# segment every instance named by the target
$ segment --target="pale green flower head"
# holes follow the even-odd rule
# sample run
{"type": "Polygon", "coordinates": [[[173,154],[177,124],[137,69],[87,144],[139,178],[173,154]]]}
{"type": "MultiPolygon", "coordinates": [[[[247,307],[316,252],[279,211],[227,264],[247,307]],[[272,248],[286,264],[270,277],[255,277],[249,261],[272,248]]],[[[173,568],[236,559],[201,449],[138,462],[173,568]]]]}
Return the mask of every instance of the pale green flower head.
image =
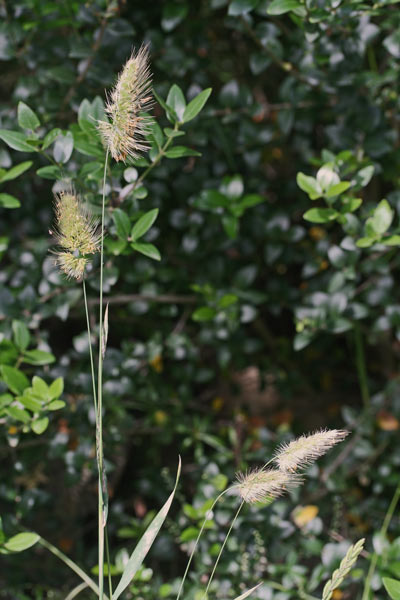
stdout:
{"type": "Polygon", "coordinates": [[[54,253],[57,255],[56,262],[62,271],[70,278],[81,280],[84,274],[86,266],[90,263],[90,257],[100,250],[101,235],[97,233],[98,225],[97,221],[92,217],[88,209],[82,203],[79,197],[72,191],[66,191],[56,195],[55,200],[56,225],[55,229],[57,243],[61,248],[54,253]]]}
{"type": "Polygon", "coordinates": [[[306,467],[315,460],[326,453],[332,447],[343,440],[348,435],[348,431],[334,429],[332,430],[323,430],[307,435],[303,435],[289,443],[281,445],[277,450],[274,457],[274,461],[282,471],[294,472],[306,467]]]}
{"type": "Polygon", "coordinates": [[[152,106],[151,83],[151,75],[149,66],[148,50],[147,46],[142,46],[137,53],[133,53],[126,63],[118,78],[117,82],[111,93],[105,109],[111,121],[99,121],[98,126],[104,143],[115,160],[125,162],[128,157],[136,158],[149,147],[144,138],[147,133],[152,119],[143,113],[149,110],[152,106]]]}
{"type": "Polygon", "coordinates": [[[302,483],[302,479],[296,474],[275,469],[257,469],[244,473],[239,473],[236,475],[237,483],[235,488],[240,497],[247,503],[252,503],[264,501],[271,498],[277,498],[298,485],[302,483]]]}

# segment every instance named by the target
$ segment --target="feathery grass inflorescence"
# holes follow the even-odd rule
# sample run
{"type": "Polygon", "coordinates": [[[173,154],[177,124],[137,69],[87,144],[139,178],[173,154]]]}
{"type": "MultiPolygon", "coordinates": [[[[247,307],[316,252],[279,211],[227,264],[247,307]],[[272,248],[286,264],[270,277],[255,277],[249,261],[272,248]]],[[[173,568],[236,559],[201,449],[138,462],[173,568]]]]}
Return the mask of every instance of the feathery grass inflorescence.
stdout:
{"type": "Polygon", "coordinates": [[[100,247],[101,235],[97,232],[98,228],[98,222],[91,215],[88,209],[82,202],[75,192],[71,191],[65,191],[56,195],[55,200],[56,225],[55,229],[56,235],[56,239],[60,249],[55,252],[56,256],[56,263],[68,278],[73,278],[77,280],[82,280],[86,268],[90,261],[89,257],[99,251],[100,247]]]}
{"type": "Polygon", "coordinates": [[[245,503],[254,503],[276,498],[282,495],[286,492],[294,488],[302,483],[302,479],[296,474],[287,471],[283,471],[276,469],[257,469],[244,473],[238,473],[236,476],[237,482],[234,489],[245,503]]]}
{"type": "Polygon", "coordinates": [[[117,82],[111,93],[106,106],[106,111],[111,121],[100,121],[98,125],[104,144],[109,150],[114,160],[126,162],[127,157],[135,158],[149,147],[144,138],[148,131],[151,118],[143,113],[151,108],[152,104],[151,85],[151,75],[148,60],[148,51],[147,46],[142,46],[136,54],[133,53],[126,63],[118,78],[117,82]]]}
{"type": "Polygon", "coordinates": [[[332,430],[321,430],[309,435],[303,435],[287,444],[282,444],[276,451],[273,459],[281,471],[286,471],[293,472],[306,467],[312,462],[324,454],[337,443],[342,441],[348,434],[348,431],[334,429],[332,430]]]}
{"type": "Polygon", "coordinates": [[[355,544],[351,546],[345,556],[342,560],[338,569],[335,570],[331,578],[324,587],[323,592],[322,600],[330,600],[335,589],[339,587],[354,565],[363,548],[365,540],[363,537],[355,544]]]}

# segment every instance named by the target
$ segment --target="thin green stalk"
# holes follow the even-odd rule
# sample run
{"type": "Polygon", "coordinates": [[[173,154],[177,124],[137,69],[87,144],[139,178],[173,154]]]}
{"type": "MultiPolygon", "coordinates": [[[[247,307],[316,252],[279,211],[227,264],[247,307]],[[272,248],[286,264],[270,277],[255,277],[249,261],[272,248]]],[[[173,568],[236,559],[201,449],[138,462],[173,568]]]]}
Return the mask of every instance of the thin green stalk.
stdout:
{"type": "Polygon", "coordinates": [[[95,379],[94,363],[93,356],[91,338],[91,331],[89,314],[88,307],[86,290],[85,279],[82,280],[83,289],[84,301],[86,317],[88,337],[90,359],[91,369],[92,387],[93,391],[93,399],[95,411],[96,419],[97,421],[97,401],[95,379]]]}
{"type": "Polygon", "coordinates": [[[214,508],[217,503],[221,497],[234,487],[230,487],[217,496],[212,505],[208,510],[205,515],[201,528],[199,532],[187,563],[186,567],[179,589],[176,599],[177,600],[180,598],[187,575],[195,552],[207,521],[211,515],[214,508]]]}
{"type": "Polygon", "coordinates": [[[105,159],[103,180],[102,199],[101,234],[100,261],[100,285],[99,300],[100,304],[99,315],[99,340],[98,363],[98,380],[97,403],[97,425],[96,429],[97,445],[97,454],[99,477],[99,487],[98,494],[99,500],[98,513],[99,565],[99,600],[103,600],[104,572],[104,529],[105,525],[104,512],[103,483],[103,443],[102,420],[102,380],[103,358],[103,287],[104,255],[104,233],[105,211],[105,189],[109,151],[107,146],[105,159]]]}
{"type": "MultiPolygon", "coordinates": [[[[87,325],[88,338],[91,369],[91,373],[93,392],[93,396],[96,419],[96,428],[97,430],[98,417],[97,400],[95,380],[94,362],[93,357],[92,347],[91,338],[92,340],[90,322],[86,290],[85,281],[83,278],[83,287],[84,301],[87,325]]],[[[110,599],[112,596],[112,587],[110,561],[109,547],[108,540],[107,528],[105,528],[105,538],[106,554],[106,558],[108,569],[108,577],[110,599]]]]}
{"type": "Polygon", "coordinates": [[[201,600],[203,600],[207,597],[208,591],[211,584],[217,567],[222,554],[228,539],[235,523],[243,506],[245,501],[243,499],[232,521],[223,543],[220,550],[216,560],[208,582],[205,592],[201,600]]]}
{"type": "MultiPolygon", "coordinates": [[[[390,523],[397,505],[400,498],[400,483],[399,483],[392,498],[391,502],[385,516],[380,532],[380,536],[386,536],[390,523]]],[[[372,556],[362,596],[362,600],[368,600],[371,587],[372,580],[376,567],[378,559],[378,555],[375,551],[372,556]]]]}
{"type": "Polygon", "coordinates": [[[83,582],[77,586],[66,596],[65,600],[72,600],[77,596],[84,590],[88,587],[86,583],[84,582],[83,582]]]}
{"type": "Polygon", "coordinates": [[[354,327],[355,346],[356,356],[356,362],[358,377],[362,399],[364,404],[364,407],[367,411],[370,407],[370,395],[368,386],[368,382],[366,365],[364,348],[361,330],[357,322],[354,327]]]}
{"type": "MultiPolygon", "coordinates": [[[[46,540],[40,536],[38,543],[39,543],[51,552],[58,558],[61,560],[73,571],[86,583],[89,588],[93,590],[97,594],[99,594],[99,588],[91,578],[73,561],[61,551],[56,547],[46,540]]],[[[108,600],[108,596],[104,596],[104,600],[108,600]]]]}
{"type": "Polygon", "coordinates": [[[107,577],[108,575],[109,596],[111,599],[113,594],[112,587],[111,566],[110,559],[109,547],[108,536],[107,525],[105,528],[105,540],[106,558],[108,570],[107,577]]]}

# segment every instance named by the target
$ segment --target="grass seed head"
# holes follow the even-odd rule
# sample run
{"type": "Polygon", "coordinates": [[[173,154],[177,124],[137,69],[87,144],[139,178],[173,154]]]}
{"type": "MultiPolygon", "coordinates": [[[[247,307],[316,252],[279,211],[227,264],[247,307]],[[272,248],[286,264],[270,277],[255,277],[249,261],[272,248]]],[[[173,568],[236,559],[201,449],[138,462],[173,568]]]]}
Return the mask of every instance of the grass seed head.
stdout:
{"type": "Polygon", "coordinates": [[[79,197],[72,191],[66,191],[56,195],[55,200],[56,226],[56,240],[61,249],[55,252],[57,257],[56,262],[60,268],[69,278],[82,279],[85,269],[89,262],[89,257],[99,251],[100,247],[101,235],[97,234],[98,223],[91,215],[87,208],[83,205],[79,197]]]}
{"type": "Polygon", "coordinates": [[[256,469],[245,473],[238,473],[236,477],[237,478],[236,491],[243,500],[248,503],[253,503],[267,500],[269,498],[276,498],[282,495],[286,492],[300,484],[303,480],[296,474],[275,469],[256,469]]]}
{"type": "Polygon", "coordinates": [[[289,443],[281,445],[277,450],[274,457],[274,461],[278,466],[280,470],[294,473],[297,469],[302,469],[306,467],[315,460],[326,453],[329,449],[342,440],[348,435],[348,431],[334,429],[332,430],[321,430],[309,435],[303,435],[289,443]]]}
{"type": "Polygon", "coordinates": [[[148,50],[147,46],[142,46],[137,53],[133,53],[126,63],[118,78],[117,82],[106,105],[106,111],[111,121],[100,121],[98,125],[104,144],[109,150],[113,158],[117,161],[126,161],[127,157],[136,158],[149,147],[144,138],[148,132],[151,118],[143,113],[150,109],[153,102],[151,92],[151,75],[149,66],[148,50]]]}

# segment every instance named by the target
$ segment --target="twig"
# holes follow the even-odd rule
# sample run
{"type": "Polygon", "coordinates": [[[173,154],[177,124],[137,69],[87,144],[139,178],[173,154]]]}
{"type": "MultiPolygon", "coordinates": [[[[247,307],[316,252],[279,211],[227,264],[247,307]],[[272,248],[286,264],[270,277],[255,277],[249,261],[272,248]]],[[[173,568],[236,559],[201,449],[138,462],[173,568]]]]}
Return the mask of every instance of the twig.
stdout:
{"type": "MultiPolygon", "coordinates": [[[[146,301],[160,303],[193,304],[197,302],[196,296],[191,296],[168,294],[163,295],[141,294],[123,294],[112,297],[103,297],[103,305],[108,304],[123,304],[138,301],[146,301]]],[[[99,298],[90,298],[88,301],[89,305],[95,305],[99,304],[99,298]]]]}

